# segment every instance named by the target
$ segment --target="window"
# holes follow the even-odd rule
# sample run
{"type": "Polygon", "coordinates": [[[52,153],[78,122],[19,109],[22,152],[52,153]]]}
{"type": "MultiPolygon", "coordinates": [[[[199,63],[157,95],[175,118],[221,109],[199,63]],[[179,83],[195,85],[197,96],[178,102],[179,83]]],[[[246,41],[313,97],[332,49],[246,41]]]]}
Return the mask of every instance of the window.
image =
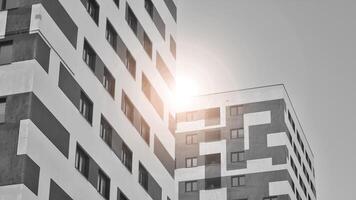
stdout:
{"type": "Polygon", "coordinates": [[[132,171],[132,152],[129,148],[124,142],[122,145],[121,157],[121,161],[130,172],[132,171]]]}
{"type": "Polygon", "coordinates": [[[154,6],[151,0],[145,0],[145,8],[148,13],[149,14],[152,19],[153,17],[153,10],[154,6]]]}
{"type": "Polygon", "coordinates": [[[116,6],[119,8],[120,7],[119,3],[120,5],[120,0],[113,0],[116,6]]]}
{"type": "Polygon", "coordinates": [[[83,117],[90,123],[92,123],[92,113],[93,105],[91,101],[84,92],[81,92],[80,100],[79,105],[79,110],[83,117]]]}
{"type": "Polygon", "coordinates": [[[185,191],[187,192],[191,192],[198,191],[198,186],[197,181],[187,181],[189,182],[185,182],[185,191]]]}
{"type": "Polygon", "coordinates": [[[302,199],[297,189],[296,192],[296,196],[297,200],[302,200],[302,199]]]}
{"type": "Polygon", "coordinates": [[[174,58],[176,58],[176,43],[172,36],[170,36],[170,50],[174,58]]]}
{"type": "Polygon", "coordinates": [[[195,167],[197,166],[197,157],[193,157],[189,158],[186,158],[186,168],[195,167]]]}
{"type": "Polygon", "coordinates": [[[6,98],[0,98],[0,123],[4,123],[5,121],[6,104],[6,98]]]}
{"type": "Polygon", "coordinates": [[[278,197],[276,196],[271,196],[267,197],[264,197],[263,200],[278,200],[278,197]]]}
{"type": "Polygon", "coordinates": [[[240,129],[231,129],[230,132],[231,139],[242,138],[244,137],[244,129],[242,128],[238,128],[240,129]]]}
{"type": "Polygon", "coordinates": [[[232,152],[231,155],[231,162],[234,163],[238,162],[245,161],[245,152],[243,151],[239,151],[241,152],[232,152]]]}
{"type": "Polygon", "coordinates": [[[105,66],[104,70],[103,79],[102,78],[102,83],[104,87],[114,99],[115,93],[115,80],[114,78],[108,69],[105,66]]]}
{"type": "Polygon", "coordinates": [[[6,1],[8,0],[0,0],[0,10],[5,10],[6,8],[6,1]]]}
{"type": "Polygon", "coordinates": [[[88,178],[89,166],[89,157],[80,146],[77,145],[77,148],[75,160],[75,167],[84,177],[88,178]]]}
{"type": "Polygon", "coordinates": [[[100,132],[100,136],[105,142],[106,143],[111,147],[112,143],[111,145],[112,133],[112,128],[111,126],[102,115],[101,117],[100,132]]]}
{"type": "Polygon", "coordinates": [[[118,35],[111,23],[107,20],[106,27],[106,38],[110,45],[116,50],[117,46],[117,39],[118,35]]]}
{"type": "Polygon", "coordinates": [[[298,177],[298,173],[297,168],[291,156],[290,157],[291,166],[296,176],[297,177],[298,177]]]}
{"type": "Polygon", "coordinates": [[[122,192],[120,190],[120,192],[119,196],[118,194],[119,198],[118,200],[129,200],[127,196],[122,192]]]}
{"type": "Polygon", "coordinates": [[[231,177],[231,183],[232,187],[237,187],[246,185],[245,184],[245,175],[241,175],[243,176],[235,176],[231,177]]]}
{"type": "Polygon", "coordinates": [[[12,62],[13,46],[13,42],[11,41],[7,41],[3,42],[0,42],[0,64],[8,64],[12,62]]]}
{"type": "Polygon", "coordinates": [[[95,0],[81,0],[86,9],[88,13],[95,22],[97,24],[98,24],[99,14],[99,6],[95,0]]]}
{"type": "Polygon", "coordinates": [[[172,114],[169,114],[169,128],[170,132],[174,135],[176,128],[176,121],[172,114]]]}
{"type": "Polygon", "coordinates": [[[135,34],[137,33],[137,29],[138,21],[135,15],[132,10],[128,5],[127,3],[127,7],[126,18],[127,22],[130,27],[135,34]]]}
{"type": "Polygon", "coordinates": [[[126,54],[125,65],[128,70],[133,77],[135,78],[136,70],[136,61],[129,51],[127,49],[126,54]]]}
{"type": "Polygon", "coordinates": [[[134,108],[132,103],[128,98],[126,95],[126,94],[123,93],[122,98],[122,110],[127,118],[128,118],[131,123],[133,123],[134,113],[134,108]]]}
{"type": "Polygon", "coordinates": [[[164,116],[164,105],[162,100],[155,89],[151,84],[148,79],[145,75],[146,74],[142,73],[142,90],[145,95],[152,105],[156,111],[163,120],[164,116]]]}
{"type": "Polygon", "coordinates": [[[148,172],[145,168],[140,162],[139,164],[139,182],[142,187],[147,191],[148,189],[148,172]]]}
{"type": "Polygon", "coordinates": [[[96,54],[92,47],[91,47],[87,41],[88,40],[84,40],[83,55],[83,59],[85,63],[89,66],[92,71],[95,71],[95,66],[96,54]]]}
{"type": "Polygon", "coordinates": [[[186,138],[186,144],[197,144],[197,135],[195,134],[193,135],[187,135],[186,138]]]}
{"type": "Polygon", "coordinates": [[[99,170],[98,177],[97,186],[97,190],[105,199],[109,199],[110,191],[110,179],[105,175],[103,171],[99,170]]]}
{"type": "Polygon", "coordinates": [[[144,45],[143,45],[146,52],[151,59],[152,59],[152,43],[150,39],[146,33],[144,33],[144,45]]]}
{"type": "Polygon", "coordinates": [[[205,180],[205,188],[206,190],[213,189],[221,188],[221,178],[219,177],[217,178],[209,178],[205,180]]]}
{"type": "Polygon", "coordinates": [[[220,164],[220,153],[216,154],[213,154],[205,155],[205,165],[211,165],[220,164]]]}
{"type": "Polygon", "coordinates": [[[150,128],[146,122],[141,118],[141,120],[140,133],[143,138],[147,144],[149,144],[150,134],[150,128]]]}

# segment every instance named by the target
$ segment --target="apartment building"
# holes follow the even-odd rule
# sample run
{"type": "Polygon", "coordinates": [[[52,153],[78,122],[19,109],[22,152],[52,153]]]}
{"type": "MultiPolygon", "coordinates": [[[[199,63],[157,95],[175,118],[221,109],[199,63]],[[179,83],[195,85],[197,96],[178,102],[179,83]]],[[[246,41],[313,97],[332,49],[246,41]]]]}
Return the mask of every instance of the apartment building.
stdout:
{"type": "Polygon", "coordinates": [[[280,85],[199,96],[187,105],[176,109],[172,101],[175,82],[176,39],[177,9],[174,0],[0,0],[0,200],[89,200],[93,199],[120,200],[262,200],[316,200],[313,155],[284,87],[280,85]]]}
{"type": "Polygon", "coordinates": [[[299,122],[287,93],[283,85],[276,85],[264,87],[212,94],[195,97],[188,103],[177,109],[176,154],[176,166],[175,177],[178,190],[179,200],[270,200],[316,200],[314,161],[314,156],[299,122]]]}
{"type": "Polygon", "coordinates": [[[0,200],[101,200],[141,200],[148,199],[159,200],[176,199],[174,175],[175,159],[175,113],[171,101],[175,74],[177,9],[174,0],[0,0],[0,200]]]}

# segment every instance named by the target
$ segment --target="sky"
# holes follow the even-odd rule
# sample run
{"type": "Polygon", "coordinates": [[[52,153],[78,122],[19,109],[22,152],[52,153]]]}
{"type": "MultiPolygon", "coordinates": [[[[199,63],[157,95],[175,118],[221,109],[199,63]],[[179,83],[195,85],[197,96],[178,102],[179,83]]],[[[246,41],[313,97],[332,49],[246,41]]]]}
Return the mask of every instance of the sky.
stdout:
{"type": "Polygon", "coordinates": [[[178,57],[177,73],[178,77],[188,77],[196,86],[195,93],[202,94],[281,83],[285,85],[315,156],[316,184],[318,199],[323,200],[346,199],[355,199],[356,161],[356,114],[356,0],[178,0],[178,57]]]}

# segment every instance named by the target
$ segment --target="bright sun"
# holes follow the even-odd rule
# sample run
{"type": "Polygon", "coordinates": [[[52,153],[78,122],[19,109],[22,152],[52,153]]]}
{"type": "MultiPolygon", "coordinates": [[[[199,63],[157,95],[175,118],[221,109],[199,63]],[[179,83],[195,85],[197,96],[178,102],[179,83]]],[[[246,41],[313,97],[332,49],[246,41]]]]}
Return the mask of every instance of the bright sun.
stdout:
{"type": "Polygon", "coordinates": [[[176,89],[175,100],[175,104],[177,108],[181,107],[189,103],[192,97],[197,95],[198,90],[196,82],[190,77],[186,76],[178,76],[176,82],[176,89]]]}

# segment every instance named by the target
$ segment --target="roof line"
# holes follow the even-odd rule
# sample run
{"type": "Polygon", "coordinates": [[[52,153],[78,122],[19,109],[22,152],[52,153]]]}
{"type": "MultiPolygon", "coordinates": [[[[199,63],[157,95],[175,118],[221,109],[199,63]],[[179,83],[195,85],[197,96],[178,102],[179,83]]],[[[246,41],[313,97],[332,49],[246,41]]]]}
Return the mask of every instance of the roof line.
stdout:
{"type": "Polygon", "coordinates": [[[199,95],[195,95],[192,97],[196,97],[207,96],[212,95],[223,94],[232,92],[236,92],[249,90],[256,89],[271,87],[278,86],[283,86],[285,90],[284,84],[280,83],[281,84],[274,84],[262,86],[253,87],[240,89],[230,90],[220,92],[210,93],[203,94],[199,95]]]}
{"type": "Polygon", "coordinates": [[[302,124],[301,124],[296,111],[295,111],[292,101],[286,88],[284,84],[282,84],[288,98],[288,100],[289,100],[294,113],[295,113],[295,115],[301,129],[306,140],[306,141],[311,153],[312,153],[313,157],[314,159],[315,157],[314,153],[310,145],[306,135],[303,128],[302,124]]]}

